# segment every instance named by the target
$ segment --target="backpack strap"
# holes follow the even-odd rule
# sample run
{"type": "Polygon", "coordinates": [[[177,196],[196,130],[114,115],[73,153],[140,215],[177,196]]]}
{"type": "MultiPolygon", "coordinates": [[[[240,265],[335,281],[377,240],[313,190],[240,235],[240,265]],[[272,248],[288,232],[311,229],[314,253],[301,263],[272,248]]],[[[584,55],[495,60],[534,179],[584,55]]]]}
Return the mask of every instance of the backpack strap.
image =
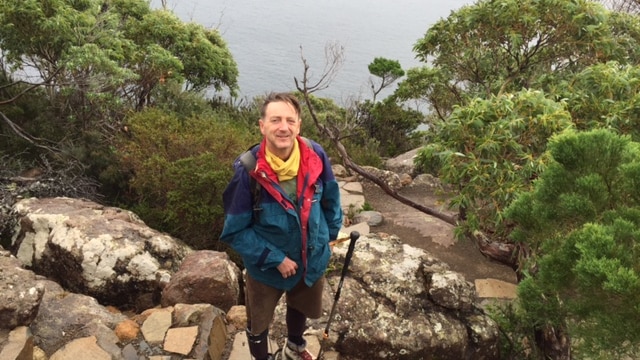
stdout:
{"type": "Polygon", "coordinates": [[[239,159],[242,164],[247,171],[248,172],[254,170],[256,165],[256,159],[252,152],[251,153],[251,148],[240,155],[239,159]]]}
{"type": "MultiPolygon", "coordinates": [[[[260,209],[259,205],[260,201],[261,191],[261,185],[252,177],[254,176],[249,175],[250,187],[252,193],[253,207],[253,216],[255,221],[257,213],[260,209]]],[[[255,144],[246,151],[240,155],[239,159],[242,164],[247,172],[248,173],[251,171],[255,170],[256,164],[256,158],[251,150],[259,144],[255,144]]]]}

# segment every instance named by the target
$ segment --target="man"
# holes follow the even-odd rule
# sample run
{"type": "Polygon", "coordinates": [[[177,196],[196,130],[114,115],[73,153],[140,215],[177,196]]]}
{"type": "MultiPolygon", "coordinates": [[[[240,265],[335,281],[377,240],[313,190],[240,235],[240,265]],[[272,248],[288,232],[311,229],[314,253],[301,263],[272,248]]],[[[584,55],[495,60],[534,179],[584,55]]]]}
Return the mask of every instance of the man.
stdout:
{"type": "Polygon", "coordinates": [[[269,94],[262,105],[259,123],[263,141],[251,150],[256,160],[255,169],[248,171],[239,159],[234,162],[235,174],[224,192],[225,221],[221,239],[241,255],[247,272],[245,297],[248,321],[247,333],[251,355],[258,360],[274,359],[268,352],[268,330],[277,304],[282,295],[286,294],[287,307],[286,320],[288,336],[283,352],[284,359],[312,359],[303,336],[307,318],[319,318],[322,313],[322,294],[325,272],[330,256],[329,241],[335,240],[342,225],[342,213],[339,190],[328,156],[319,144],[299,136],[301,125],[301,106],[295,97],[286,93],[269,94]],[[259,184],[260,197],[253,196],[255,184],[259,184]]]}

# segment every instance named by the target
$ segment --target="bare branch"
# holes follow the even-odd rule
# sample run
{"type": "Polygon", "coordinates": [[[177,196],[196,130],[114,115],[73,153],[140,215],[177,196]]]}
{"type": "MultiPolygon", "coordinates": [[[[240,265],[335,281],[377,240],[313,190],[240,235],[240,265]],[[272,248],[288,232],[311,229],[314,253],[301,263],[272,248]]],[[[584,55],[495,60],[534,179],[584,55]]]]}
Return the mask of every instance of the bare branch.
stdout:
{"type": "MultiPolygon", "coordinates": [[[[34,137],[8,118],[3,112],[0,112],[0,117],[16,135],[37,147],[44,149],[53,153],[59,153],[62,151],[55,147],[50,146],[45,143],[52,143],[45,139],[34,137]]],[[[3,87],[4,88],[17,85],[18,84],[28,84],[29,86],[11,98],[6,100],[0,101],[0,106],[9,104],[14,102],[31,91],[41,86],[47,85],[61,70],[61,68],[59,68],[43,81],[39,83],[30,83],[23,81],[18,81],[3,87]]]]}
{"type": "MultiPolygon", "coordinates": [[[[304,68],[304,75],[305,87],[310,94],[317,91],[322,90],[327,88],[337,75],[344,62],[344,48],[340,45],[336,43],[325,45],[325,60],[326,58],[325,66],[321,75],[317,82],[311,86],[309,83],[309,74],[308,72],[310,68],[305,57],[304,58],[302,46],[300,46],[301,57],[304,68]]],[[[298,80],[294,76],[294,80],[298,89],[299,87],[298,80]]]]}
{"type": "Polygon", "coordinates": [[[376,87],[376,83],[373,78],[369,78],[369,82],[373,97],[372,101],[375,103],[377,97],[380,93],[383,90],[394,83],[394,82],[400,78],[399,76],[389,75],[390,74],[386,74],[382,76],[381,77],[381,82],[377,88],[376,87]]]}
{"type": "Polygon", "coordinates": [[[12,98],[7,100],[0,101],[0,105],[6,105],[16,101],[21,97],[38,87],[42,86],[46,86],[50,84],[51,80],[61,72],[62,68],[58,68],[44,80],[38,83],[32,83],[20,80],[0,87],[0,90],[21,84],[26,84],[30,86],[28,87],[16,95],[12,98]]]}
{"type": "Polygon", "coordinates": [[[46,150],[54,153],[58,153],[62,152],[59,149],[44,145],[41,143],[49,142],[45,139],[37,138],[32,136],[21,128],[21,127],[13,122],[2,112],[0,112],[0,116],[4,121],[11,129],[14,133],[23,139],[35,146],[46,150]]]}
{"type": "MultiPolygon", "coordinates": [[[[6,105],[14,102],[18,100],[18,99],[34,89],[42,85],[43,84],[31,84],[31,85],[13,97],[7,100],[0,101],[0,105],[6,105]]],[[[8,84],[4,86],[0,87],[0,89],[3,89],[9,87],[14,86],[20,83],[24,83],[27,84],[27,83],[23,81],[19,81],[11,84],[8,84]]]]}
{"type": "Polygon", "coordinates": [[[343,58],[340,54],[336,53],[337,48],[334,45],[330,54],[329,65],[325,67],[325,71],[322,75],[320,80],[313,85],[309,85],[309,66],[304,56],[301,56],[304,67],[303,77],[301,81],[294,77],[296,87],[302,94],[311,117],[319,130],[333,143],[342,159],[343,164],[349,169],[376,184],[386,193],[397,200],[420,211],[435,217],[453,225],[457,224],[458,216],[450,216],[435,209],[418,204],[403,196],[393,189],[383,180],[365,170],[353,161],[348,154],[346,149],[340,140],[340,132],[339,128],[330,122],[326,125],[322,124],[319,120],[311,101],[310,97],[313,92],[328,87],[335,74],[338,64],[343,58]]]}

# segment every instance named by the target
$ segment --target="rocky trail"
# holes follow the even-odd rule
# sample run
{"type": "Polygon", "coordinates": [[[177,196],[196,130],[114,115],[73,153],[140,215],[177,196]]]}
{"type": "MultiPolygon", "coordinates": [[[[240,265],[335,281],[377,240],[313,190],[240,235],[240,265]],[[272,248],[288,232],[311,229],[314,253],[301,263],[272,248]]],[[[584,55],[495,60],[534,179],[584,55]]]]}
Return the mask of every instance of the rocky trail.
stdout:
{"type": "MultiPolygon", "coordinates": [[[[380,232],[397,235],[403,243],[426,250],[449,265],[453,271],[457,271],[465,276],[467,280],[472,282],[484,279],[495,279],[515,284],[516,280],[514,271],[509,267],[494,261],[482,255],[474,243],[466,240],[455,241],[452,225],[419,211],[392,198],[376,185],[368,182],[363,182],[363,190],[366,203],[375,211],[381,212],[385,221],[379,226],[371,227],[370,231],[374,233],[380,232]]],[[[443,212],[447,211],[442,195],[437,194],[429,187],[425,185],[410,185],[399,190],[400,194],[420,204],[438,209],[443,212]]]]}

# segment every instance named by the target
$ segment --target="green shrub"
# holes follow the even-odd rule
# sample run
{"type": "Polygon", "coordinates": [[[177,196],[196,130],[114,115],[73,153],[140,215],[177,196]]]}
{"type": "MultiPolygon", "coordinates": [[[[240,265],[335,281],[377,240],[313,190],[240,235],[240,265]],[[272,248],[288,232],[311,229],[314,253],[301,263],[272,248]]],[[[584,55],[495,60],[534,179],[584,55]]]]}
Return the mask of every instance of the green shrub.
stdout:
{"type": "Polygon", "coordinates": [[[545,167],[545,151],[548,138],[572,126],[571,118],[563,103],[550,100],[540,91],[524,90],[514,94],[507,94],[486,99],[475,99],[464,107],[456,107],[448,120],[433,124],[434,135],[429,145],[420,152],[415,164],[431,173],[437,171],[437,176],[445,183],[459,188],[451,200],[451,205],[458,208],[464,215],[457,234],[472,233],[477,230],[492,234],[494,240],[504,240],[509,231],[508,224],[503,222],[503,210],[521,192],[528,191],[532,181],[545,167]]]}
{"type": "Polygon", "coordinates": [[[444,144],[436,143],[428,144],[426,146],[419,150],[414,161],[416,167],[416,171],[419,173],[431,174],[435,176],[439,176],[439,173],[443,163],[441,156],[445,150],[444,144]]]}
{"type": "Polygon", "coordinates": [[[609,354],[606,359],[637,358],[629,352],[636,351],[640,341],[640,333],[638,300],[640,296],[640,222],[640,146],[628,136],[620,136],[608,130],[598,129],[585,132],[571,131],[552,137],[549,143],[551,161],[534,184],[533,191],[521,194],[505,211],[505,216],[517,225],[510,236],[529,252],[526,276],[518,287],[520,318],[516,320],[525,331],[528,324],[532,330],[547,327],[566,329],[573,340],[572,353],[579,358],[600,359],[599,354],[609,354]]]}
{"type": "Polygon", "coordinates": [[[184,241],[195,249],[220,249],[221,244],[217,240],[223,225],[222,193],[231,177],[233,160],[255,140],[249,132],[224,121],[210,117],[193,117],[181,119],[174,115],[155,110],[149,110],[134,115],[128,119],[130,137],[119,142],[118,150],[123,170],[130,173],[128,204],[149,226],[168,233],[184,241]]]}
{"type": "Polygon", "coordinates": [[[372,166],[378,168],[383,168],[383,162],[378,150],[379,145],[378,140],[371,138],[365,140],[364,145],[361,145],[356,142],[349,140],[344,141],[344,145],[349,155],[354,162],[362,166],[372,166]]]}
{"type": "Polygon", "coordinates": [[[391,98],[388,98],[383,101],[374,103],[368,101],[358,104],[357,110],[357,121],[362,130],[362,139],[365,143],[369,139],[376,139],[378,143],[377,151],[381,157],[393,157],[413,149],[420,145],[422,140],[420,134],[415,131],[424,119],[424,115],[418,111],[404,107],[398,104],[391,98]]]}

